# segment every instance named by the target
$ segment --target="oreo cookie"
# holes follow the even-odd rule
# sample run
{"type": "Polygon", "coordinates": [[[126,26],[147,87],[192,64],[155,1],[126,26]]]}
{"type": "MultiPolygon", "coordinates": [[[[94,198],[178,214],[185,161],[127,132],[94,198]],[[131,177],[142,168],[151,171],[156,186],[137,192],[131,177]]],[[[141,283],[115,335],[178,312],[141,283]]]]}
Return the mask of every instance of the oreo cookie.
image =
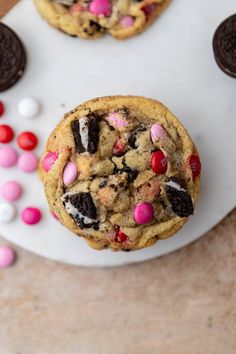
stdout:
{"type": "Polygon", "coordinates": [[[213,46],[214,54],[216,62],[222,71],[228,75],[232,77],[236,78],[236,15],[232,15],[220,24],[216,31],[214,35],[213,42],[213,46]]]}
{"type": "Polygon", "coordinates": [[[96,220],[97,216],[97,211],[92,198],[91,194],[87,192],[82,192],[74,194],[65,194],[62,198],[63,203],[67,211],[78,225],[79,225],[81,229],[88,228],[93,228],[98,231],[99,227],[99,222],[96,220]]]}
{"type": "Polygon", "coordinates": [[[23,45],[21,41],[17,35],[7,26],[0,22],[0,92],[4,91],[12,86],[20,79],[24,72],[26,64],[26,53],[23,45]]]}
{"type": "Polygon", "coordinates": [[[71,127],[73,134],[77,152],[82,153],[86,151],[92,154],[96,153],[99,140],[99,125],[98,123],[99,119],[97,116],[91,115],[93,116],[89,116],[83,117],[78,120],[76,120],[71,123],[71,127]]]}
{"type": "Polygon", "coordinates": [[[166,193],[172,208],[173,212],[177,215],[181,217],[187,217],[193,214],[194,210],[192,199],[190,195],[187,192],[182,186],[185,186],[185,182],[180,179],[174,177],[169,179],[169,180],[166,184],[166,193]]]}

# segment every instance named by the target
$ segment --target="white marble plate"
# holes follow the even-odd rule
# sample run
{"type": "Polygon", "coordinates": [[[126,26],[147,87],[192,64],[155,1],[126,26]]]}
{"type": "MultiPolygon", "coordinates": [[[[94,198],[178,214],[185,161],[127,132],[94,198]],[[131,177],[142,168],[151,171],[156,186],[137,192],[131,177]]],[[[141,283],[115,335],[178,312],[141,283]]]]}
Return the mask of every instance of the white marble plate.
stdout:
{"type": "Polygon", "coordinates": [[[194,216],[178,235],[151,248],[131,253],[114,253],[107,251],[98,252],[88,248],[85,242],[74,236],[49,215],[41,186],[36,175],[26,175],[15,168],[7,170],[0,169],[0,182],[15,179],[21,181],[25,188],[24,196],[16,205],[19,213],[23,206],[36,205],[43,209],[43,221],[37,226],[25,226],[21,221],[19,215],[13,223],[6,225],[0,225],[0,233],[7,239],[35,253],[58,261],[85,266],[113,266],[142,261],[156,257],[178,249],[197,239],[219,222],[236,205],[236,167],[235,163],[236,141],[236,102],[235,97],[236,81],[228,77],[219,70],[214,61],[212,51],[212,36],[218,24],[226,17],[235,12],[235,0],[173,0],[172,4],[156,23],[150,29],[140,36],[130,40],[120,42],[108,37],[95,41],[85,41],[69,37],[49,27],[37,14],[31,0],[23,0],[2,20],[17,31],[23,40],[28,51],[28,64],[26,73],[18,84],[0,96],[7,105],[7,115],[0,121],[12,124],[17,132],[27,129],[35,130],[41,141],[38,152],[42,151],[47,136],[64,112],[91,97],[115,94],[135,94],[153,97],[162,101],[181,119],[195,140],[201,153],[203,165],[202,191],[199,205],[194,216]],[[19,99],[29,95],[37,97],[42,103],[42,110],[40,116],[30,121],[21,118],[17,112],[17,103],[19,99]]]}

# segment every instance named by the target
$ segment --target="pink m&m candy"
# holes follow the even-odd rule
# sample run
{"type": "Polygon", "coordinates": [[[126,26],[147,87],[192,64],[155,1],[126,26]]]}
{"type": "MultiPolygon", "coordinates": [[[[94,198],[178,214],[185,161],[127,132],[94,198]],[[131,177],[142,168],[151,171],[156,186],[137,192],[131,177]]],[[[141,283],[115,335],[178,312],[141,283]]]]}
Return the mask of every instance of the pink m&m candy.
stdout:
{"type": "Polygon", "coordinates": [[[161,139],[166,137],[167,135],[166,136],[166,131],[164,129],[159,123],[156,123],[152,125],[151,130],[151,139],[154,143],[156,139],[161,139]]]}
{"type": "Polygon", "coordinates": [[[123,16],[120,20],[120,24],[122,28],[127,28],[133,26],[134,22],[134,20],[132,16],[126,15],[128,16],[123,16]]]}
{"type": "Polygon", "coordinates": [[[135,220],[137,224],[145,224],[151,222],[154,216],[154,210],[152,205],[148,203],[144,202],[145,203],[140,203],[136,205],[133,215],[135,220]]]}
{"type": "Polygon", "coordinates": [[[17,182],[13,181],[9,181],[4,184],[1,189],[1,194],[4,199],[10,202],[14,201],[20,198],[20,197],[22,193],[22,189],[21,185],[17,182]]]}
{"type": "Polygon", "coordinates": [[[112,10],[112,6],[109,0],[92,0],[89,6],[89,11],[92,13],[96,15],[101,15],[101,14],[105,16],[109,16],[110,15],[112,10]]]}
{"type": "Polygon", "coordinates": [[[0,246],[0,268],[5,268],[9,267],[15,262],[16,256],[15,252],[14,251],[11,247],[7,246],[0,246]]]}
{"type": "Polygon", "coordinates": [[[53,211],[50,212],[53,218],[58,221],[59,220],[60,220],[56,213],[53,211]]]}
{"type": "Polygon", "coordinates": [[[124,117],[123,117],[122,113],[116,112],[118,113],[113,112],[115,113],[111,113],[107,118],[107,119],[112,126],[117,127],[124,127],[128,125],[128,123],[124,117]]]}
{"type": "Polygon", "coordinates": [[[51,169],[55,162],[58,158],[58,154],[55,152],[48,152],[44,158],[42,164],[42,168],[43,166],[44,171],[48,172],[51,169]]]}
{"type": "Polygon", "coordinates": [[[0,148],[0,166],[2,167],[6,167],[6,168],[14,166],[17,162],[17,153],[15,149],[11,147],[7,146],[5,147],[0,148]]]}
{"type": "Polygon", "coordinates": [[[66,166],[63,173],[63,181],[66,186],[68,186],[72,183],[74,182],[78,175],[77,165],[73,162],[71,162],[66,165],[66,166]]]}
{"type": "Polygon", "coordinates": [[[25,224],[32,225],[37,224],[41,219],[41,213],[39,209],[37,208],[27,207],[22,211],[21,216],[22,219],[25,224]]]}
{"type": "Polygon", "coordinates": [[[23,171],[27,173],[29,173],[33,172],[37,169],[38,165],[38,158],[31,152],[26,152],[19,157],[18,162],[18,167],[23,171]]]}

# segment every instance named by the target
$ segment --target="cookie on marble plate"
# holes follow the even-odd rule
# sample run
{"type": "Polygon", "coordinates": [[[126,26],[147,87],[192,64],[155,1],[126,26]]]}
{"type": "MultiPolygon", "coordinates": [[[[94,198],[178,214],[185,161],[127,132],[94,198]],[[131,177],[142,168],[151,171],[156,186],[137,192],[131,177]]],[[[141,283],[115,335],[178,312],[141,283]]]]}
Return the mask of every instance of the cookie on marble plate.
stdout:
{"type": "Polygon", "coordinates": [[[161,103],[152,99],[133,96],[110,96],[91,100],[77,107],[66,115],[49,137],[39,168],[40,177],[43,183],[50,210],[68,229],[85,239],[91,247],[98,249],[109,248],[116,250],[136,250],[152,245],[158,240],[167,238],[175,234],[186,222],[193,213],[199,194],[201,165],[198,152],[187,131],[174,115],[161,103]]]}
{"type": "Polygon", "coordinates": [[[114,37],[118,39],[125,39],[136,35],[142,32],[162,13],[171,0],[89,0],[34,0],[36,6],[40,14],[54,27],[72,36],[77,36],[86,39],[93,39],[101,37],[106,33],[110,33],[114,37]]]}

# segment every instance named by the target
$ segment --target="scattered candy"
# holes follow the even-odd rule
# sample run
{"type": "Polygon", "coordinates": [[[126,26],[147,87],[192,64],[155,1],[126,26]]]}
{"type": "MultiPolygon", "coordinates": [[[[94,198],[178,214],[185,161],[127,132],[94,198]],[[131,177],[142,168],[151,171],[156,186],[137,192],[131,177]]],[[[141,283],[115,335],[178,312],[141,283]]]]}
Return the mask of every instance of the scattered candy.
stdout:
{"type": "Polygon", "coordinates": [[[76,163],[72,162],[71,162],[66,165],[66,166],[63,173],[63,181],[65,186],[68,186],[75,181],[78,175],[78,172],[76,163]]]}
{"type": "Polygon", "coordinates": [[[4,105],[2,101],[0,101],[0,118],[4,113],[5,109],[4,105]]]}
{"type": "Polygon", "coordinates": [[[148,203],[144,202],[144,203],[137,204],[134,210],[134,214],[133,215],[135,220],[137,224],[144,224],[148,223],[152,221],[154,216],[154,210],[152,205],[148,203]]]}
{"type": "Polygon", "coordinates": [[[159,123],[156,123],[152,125],[151,130],[151,138],[152,142],[155,142],[156,139],[161,139],[166,137],[166,132],[163,128],[159,123]]]}
{"type": "Polygon", "coordinates": [[[0,125],[0,142],[3,143],[8,143],[13,139],[14,135],[14,133],[11,127],[7,125],[0,125]]]}
{"type": "Polygon", "coordinates": [[[44,158],[42,164],[43,170],[44,168],[45,172],[47,172],[51,169],[55,162],[58,158],[58,154],[54,152],[48,152],[44,158]]]}
{"type": "Polygon", "coordinates": [[[116,232],[115,241],[120,242],[125,242],[128,238],[126,234],[119,230],[116,232]]]}
{"type": "Polygon", "coordinates": [[[2,202],[1,200],[0,205],[0,223],[7,223],[11,222],[14,218],[16,213],[14,206],[11,204],[6,202],[2,202]]]}
{"type": "Polygon", "coordinates": [[[167,168],[167,161],[162,151],[160,150],[156,151],[152,154],[152,155],[150,163],[152,170],[157,174],[163,174],[166,172],[167,168]]]}
{"type": "Polygon", "coordinates": [[[120,20],[120,24],[122,28],[125,28],[132,27],[134,23],[134,20],[132,16],[126,15],[128,16],[123,16],[120,20]]]}
{"type": "Polygon", "coordinates": [[[200,175],[201,171],[201,163],[200,159],[198,155],[192,155],[190,158],[190,166],[192,171],[193,179],[194,179],[198,176],[200,175]]]}
{"type": "Polygon", "coordinates": [[[18,158],[16,150],[14,148],[6,146],[7,147],[4,147],[0,148],[0,166],[3,167],[8,168],[14,166],[17,162],[17,158],[18,158]]]}
{"type": "Polygon", "coordinates": [[[38,142],[38,140],[35,134],[31,132],[27,131],[28,132],[23,132],[18,136],[17,141],[20,148],[24,150],[33,150],[36,146],[38,142]]]}
{"type": "Polygon", "coordinates": [[[15,262],[16,256],[15,252],[14,251],[11,247],[7,246],[0,246],[0,268],[6,268],[11,266],[15,262]]]}
{"type": "Polygon", "coordinates": [[[31,97],[30,97],[22,99],[19,103],[18,108],[18,110],[20,115],[26,118],[32,118],[36,116],[39,112],[40,108],[40,106],[39,102],[35,99],[31,97]]]}
{"type": "Polygon", "coordinates": [[[109,0],[92,0],[89,6],[89,11],[94,14],[97,15],[101,15],[108,16],[110,15],[112,10],[112,6],[109,0]]]}
{"type": "Polygon", "coordinates": [[[39,209],[37,208],[28,207],[24,209],[21,214],[22,221],[26,224],[31,225],[37,224],[41,219],[41,213],[39,209]]]}
{"type": "Polygon", "coordinates": [[[17,182],[13,181],[8,181],[10,182],[6,182],[1,188],[1,194],[4,199],[10,202],[15,201],[20,198],[20,197],[22,193],[22,189],[21,185],[17,182]]]}
{"type": "Polygon", "coordinates": [[[18,167],[23,171],[27,173],[30,173],[36,170],[38,166],[38,158],[31,152],[26,152],[19,157],[18,162],[18,167]]]}

